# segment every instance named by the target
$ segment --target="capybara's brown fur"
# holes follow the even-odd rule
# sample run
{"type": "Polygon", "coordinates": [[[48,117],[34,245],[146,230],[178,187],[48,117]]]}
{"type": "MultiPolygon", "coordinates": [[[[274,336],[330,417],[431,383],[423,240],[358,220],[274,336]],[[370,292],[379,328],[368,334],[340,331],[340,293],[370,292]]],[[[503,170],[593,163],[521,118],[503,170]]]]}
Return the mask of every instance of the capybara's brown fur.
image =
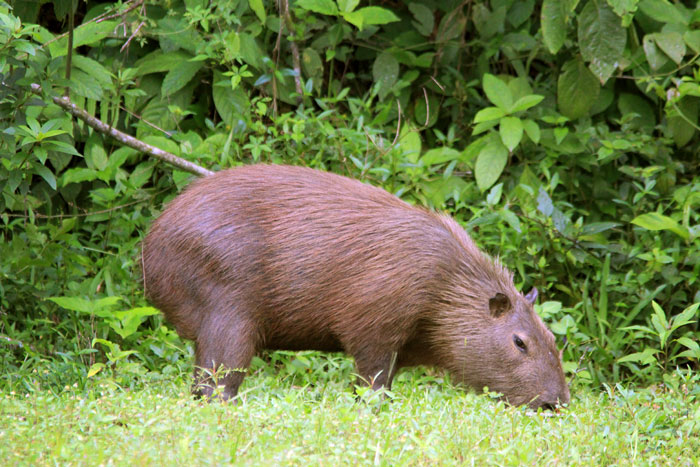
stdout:
{"type": "MultiPolygon", "coordinates": [[[[549,407],[569,401],[569,392],[553,336],[533,310],[536,292],[524,296],[514,288],[511,273],[481,252],[461,227],[450,217],[412,206],[385,191],[342,176],[301,167],[273,165],[253,165],[226,170],[196,181],[168,205],[143,242],[143,269],[147,298],[159,308],[182,336],[196,341],[196,381],[200,394],[211,395],[215,388],[209,375],[214,368],[244,369],[260,349],[344,351],[354,357],[359,375],[375,388],[389,387],[397,369],[415,365],[431,365],[448,369],[456,380],[480,392],[485,386],[502,394],[510,403],[549,407]]],[[[243,371],[230,371],[219,380],[224,398],[234,397],[244,377],[243,371]]]]}

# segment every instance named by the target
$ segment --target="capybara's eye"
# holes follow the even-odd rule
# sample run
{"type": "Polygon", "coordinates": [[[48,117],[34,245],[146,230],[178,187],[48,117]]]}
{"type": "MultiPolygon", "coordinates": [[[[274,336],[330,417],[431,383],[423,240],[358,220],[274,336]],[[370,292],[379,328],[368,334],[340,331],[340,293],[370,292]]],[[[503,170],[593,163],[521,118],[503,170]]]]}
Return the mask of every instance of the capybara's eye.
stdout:
{"type": "Polygon", "coordinates": [[[520,351],[525,352],[527,351],[527,347],[523,341],[519,336],[515,335],[514,334],[513,339],[515,344],[518,348],[520,351]]]}

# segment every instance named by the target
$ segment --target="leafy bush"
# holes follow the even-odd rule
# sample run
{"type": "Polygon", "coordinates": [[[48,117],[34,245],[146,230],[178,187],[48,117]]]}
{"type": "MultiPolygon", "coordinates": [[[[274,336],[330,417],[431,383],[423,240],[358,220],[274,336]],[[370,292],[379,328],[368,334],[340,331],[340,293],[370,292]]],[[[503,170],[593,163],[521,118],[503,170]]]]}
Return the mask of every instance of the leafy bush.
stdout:
{"type": "Polygon", "coordinates": [[[53,99],[68,90],[74,103],[109,125],[189,161],[214,169],[258,161],[301,164],[342,173],[380,185],[409,201],[452,213],[482,246],[514,270],[518,287],[537,286],[546,301],[537,309],[568,342],[564,355],[569,371],[595,384],[624,378],[650,384],[675,365],[698,369],[698,315],[700,263],[700,198],[698,114],[700,91],[700,11],[664,0],[618,1],[419,1],[378,6],[367,2],[308,0],[274,2],[134,1],[117,4],[79,2],[73,13],[70,1],[57,1],[0,3],[0,178],[2,233],[0,248],[0,350],[6,384],[14,384],[38,362],[50,361],[73,368],[48,382],[55,388],[138,359],[147,370],[162,370],[187,352],[158,315],[149,315],[141,291],[138,242],[160,209],[192,176],[118,144],[80,121],[74,121],[53,99]],[[120,298],[120,310],[106,305],[120,298]],[[68,49],[71,18],[73,50],[68,49]]]}

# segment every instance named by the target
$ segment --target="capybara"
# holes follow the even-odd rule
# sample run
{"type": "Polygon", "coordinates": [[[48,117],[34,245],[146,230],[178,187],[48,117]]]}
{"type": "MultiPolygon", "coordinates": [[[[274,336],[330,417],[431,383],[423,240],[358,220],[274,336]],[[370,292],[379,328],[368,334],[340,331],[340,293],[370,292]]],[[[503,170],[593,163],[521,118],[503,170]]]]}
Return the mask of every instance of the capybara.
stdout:
{"type": "Polygon", "coordinates": [[[569,393],[554,338],[533,309],[536,289],[524,296],[515,289],[511,273],[480,251],[468,235],[451,217],[413,206],[386,191],[340,175],[302,167],[275,165],[249,165],[219,172],[196,181],[169,203],[142,243],[144,284],[147,298],[166,315],[181,336],[196,342],[195,392],[210,397],[216,388],[211,371],[229,368],[217,382],[223,386],[218,395],[225,399],[235,396],[252,357],[261,349],[343,351],[354,357],[359,375],[374,388],[389,387],[398,368],[428,364],[450,370],[455,380],[480,391],[485,387],[502,394],[510,404],[549,408],[569,401],[569,393]]]}

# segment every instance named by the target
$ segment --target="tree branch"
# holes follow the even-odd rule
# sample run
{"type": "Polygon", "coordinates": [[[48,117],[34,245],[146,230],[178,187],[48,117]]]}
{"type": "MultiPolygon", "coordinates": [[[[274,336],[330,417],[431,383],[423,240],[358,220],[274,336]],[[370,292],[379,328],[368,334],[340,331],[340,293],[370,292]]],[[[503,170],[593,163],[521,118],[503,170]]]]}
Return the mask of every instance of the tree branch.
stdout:
{"type": "MultiPolygon", "coordinates": [[[[161,160],[182,170],[196,175],[203,176],[212,175],[214,172],[179,157],[173,154],[139,140],[108,125],[72,103],[70,99],[66,97],[59,97],[53,96],[53,102],[68,112],[73,116],[83,121],[92,128],[99,132],[110,136],[121,143],[127,146],[161,160]]],[[[32,84],[31,87],[33,93],[41,94],[41,87],[37,84],[32,84]]]]}

